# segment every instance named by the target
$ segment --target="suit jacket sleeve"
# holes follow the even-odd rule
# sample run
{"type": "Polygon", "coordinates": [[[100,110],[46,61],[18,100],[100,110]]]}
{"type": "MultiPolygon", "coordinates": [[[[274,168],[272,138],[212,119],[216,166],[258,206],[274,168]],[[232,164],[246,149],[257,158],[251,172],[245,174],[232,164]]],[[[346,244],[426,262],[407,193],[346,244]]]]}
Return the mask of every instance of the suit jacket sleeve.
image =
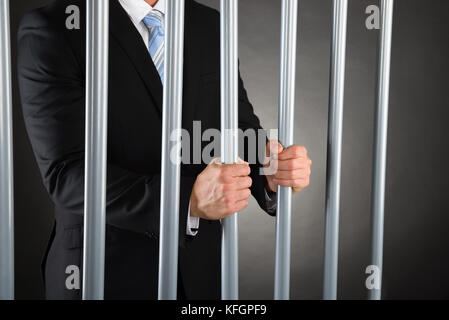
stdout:
{"type": "MultiPolygon", "coordinates": [[[[253,107],[248,98],[247,92],[239,73],[239,128],[243,130],[252,129],[256,130],[256,147],[252,146],[251,149],[248,144],[250,140],[245,140],[244,148],[245,152],[244,158],[247,162],[249,158],[248,149],[255,150],[257,155],[260,153],[265,154],[266,137],[263,142],[259,142],[260,137],[257,133],[257,130],[262,130],[259,119],[254,113],[253,107]],[[259,146],[263,146],[263,150],[260,150],[259,146]]],[[[271,215],[276,215],[276,210],[268,207],[267,195],[265,187],[266,181],[265,176],[260,174],[260,169],[263,165],[259,160],[259,156],[256,156],[257,160],[255,164],[250,164],[251,172],[250,176],[253,182],[251,188],[251,192],[253,196],[257,201],[260,207],[266,212],[271,215]]]]}
{"type": "MultiPolygon", "coordinates": [[[[84,150],[85,138],[85,72],[82,64],[77,59],[69,43],[62,32],[48,22],[46,17],[34,12],[25,17],[22,21],[18,37],[18,74],[24,119],[33,150],[46,188],[54,204],[73,214],[84,215],[84,174],[85,154],[84,150]]],[[[122,168],[108,160],[107,167],[107,206],[106,223],[116,227],[135,232],[157,236],[159,232],[160,184],[160,175],[139,174],[122,168]]],[[[185,236],[188,205],[191,191],[194,181],[194,177],[181,177],[180,228],[185,236]]],[[[182,235],[180,241],[185,240],[182,235]]]]}

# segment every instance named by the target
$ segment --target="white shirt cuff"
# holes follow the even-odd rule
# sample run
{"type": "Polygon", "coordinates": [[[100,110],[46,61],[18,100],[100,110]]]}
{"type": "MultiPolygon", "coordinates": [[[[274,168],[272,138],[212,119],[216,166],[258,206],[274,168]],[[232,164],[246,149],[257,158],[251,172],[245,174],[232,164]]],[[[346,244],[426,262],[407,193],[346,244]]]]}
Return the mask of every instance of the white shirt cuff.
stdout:
{"type": "Polygon", "coordinates": [[[198,217],[194,217],[190,216],[190,202],[189,204],[188,213],[186,229],[186,234],[190,236],[196,236],[198,232],[200,218],[198,217]]]}

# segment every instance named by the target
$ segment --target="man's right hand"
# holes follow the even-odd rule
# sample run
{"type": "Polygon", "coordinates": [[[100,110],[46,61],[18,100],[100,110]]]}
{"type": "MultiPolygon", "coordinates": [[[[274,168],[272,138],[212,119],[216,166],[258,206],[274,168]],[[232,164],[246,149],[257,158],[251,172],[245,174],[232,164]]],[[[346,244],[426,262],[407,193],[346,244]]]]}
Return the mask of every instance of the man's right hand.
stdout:
{"type": "Polygon", "coordinates": [[[250,187],[253,180],[249,177],[250,171],[249,163],[244,162],[237,164],[220,164],[217,160],[213,160],[198,176],[193,187],[190,200],[190,215],[209,220],[217,220],[222,219],[234,213],[242,210],[248,206],[248,199],[251,194],[250,187]]]}

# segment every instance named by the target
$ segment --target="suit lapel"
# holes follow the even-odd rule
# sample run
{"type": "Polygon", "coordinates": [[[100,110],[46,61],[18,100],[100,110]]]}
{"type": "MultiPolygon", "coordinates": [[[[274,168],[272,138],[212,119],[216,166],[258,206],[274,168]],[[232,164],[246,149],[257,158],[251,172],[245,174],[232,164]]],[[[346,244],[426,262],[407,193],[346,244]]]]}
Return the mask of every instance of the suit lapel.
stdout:
{"type": "Polygon", "coordinates": [[[111,35],[118,43],[127,55],[138,73],[153,99],[154,103],[160,112],[162,111],[162,84],[158,73],[143,41],[139,33],[135,28],[130,18],[117,0],[110,1],[110,31],[111,35]]]}
{"type": "MultiPolygon", "coordinates": [[[[110,1],[110,29],[111,35],[118,43],[127,55],[137,71],[150,94],[158,110],[162,115],[163,101],[163,87],[157,70],[139,33],[135,28],[132,22],[125,11],[117,0],[110,1]]],[[[183,97],[183,127],[187,129],[191,128],[194,117],[194,108],[199,88],[199,69],[201,65],[201,52],[198,37],[201,31],[198,25],[193,6],[193,1],[187,0],[185,3],[185,21],[184,54],[183,97]]]]}
{"type": "Polygon", "coordinates": [[[193,1],[187,0],[185,3],[185,26],[184,49],[184,63],[183,86],[183,128],[191,130],[193,121],[195,116],[195,109],[197,97],[199,90],[200,69],[202,57],[201,56],[201,47],[199,41],[199,37],[201,33],[201,29],[198,23],[198,18],[194,9],[193,1]]]}

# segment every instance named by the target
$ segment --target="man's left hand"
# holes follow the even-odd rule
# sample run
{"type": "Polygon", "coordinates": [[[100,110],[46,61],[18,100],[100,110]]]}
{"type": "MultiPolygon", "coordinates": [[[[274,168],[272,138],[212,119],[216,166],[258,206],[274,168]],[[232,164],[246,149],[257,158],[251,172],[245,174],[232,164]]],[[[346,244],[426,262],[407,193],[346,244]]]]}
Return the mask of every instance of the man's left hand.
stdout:
{"type": "Polygon", "coordinates": [[[267,155],[271,154],[269,167],[277,168],[276,172],[272,175],[266,175],[267,183],[267,188],[275,193],[278,186],[287,186],[293,188],[293,193],[299,192],[309,186],[312,161],[307,155],[307,150],[304,146],[294,145],[284,149],[280,143],[274,140],[270,140],[267,145],[267,155]]]}

